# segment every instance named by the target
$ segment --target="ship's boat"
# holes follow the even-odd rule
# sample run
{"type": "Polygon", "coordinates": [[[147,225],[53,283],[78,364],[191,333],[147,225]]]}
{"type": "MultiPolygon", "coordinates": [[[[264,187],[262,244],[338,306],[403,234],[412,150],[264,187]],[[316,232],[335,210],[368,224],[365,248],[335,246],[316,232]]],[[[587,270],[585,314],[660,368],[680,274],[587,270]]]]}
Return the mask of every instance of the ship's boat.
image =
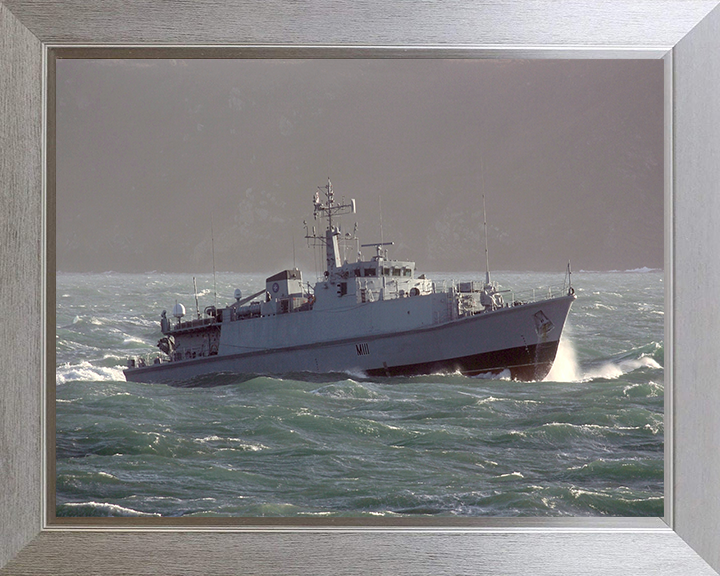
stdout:
{"type": "Polygon", "coordinates": [[[125,374],[127,381],[154,382],[180,382],[211,373],[268,374],[346,372],[386,377],[459,372],[466,375],[507,373],[513,379],[530,381],[543,379],[551,369],[568,312],[576,296],[569,280],[559,292],[538,298],[506,298],[510,290],[500,290],[486,269],[485,281],[435,282],[423,275],[417,276],[414,262],[388,259],[386,243],[359,245],[356,262],[341,259],[341,242],[357,241],[356,234],[342,234],[337,222],[341,214],[355,213],[355,200],[336,202],[330,181],[313,196],[314,218],[326,221],[324,235],[305,225],[308,243],[322,248],[326,257],[325,275],[312,287],[304,283],[299,269],[283,270],[267,278],[263,289],[245,298],[237,289],[234,302],[224,307],[207,306],[203,314],[188,320],[183,304],[175,304],[171,320],[163,310],[159,324],[163,335],[157,345],[162,354],[149,358],[130,359],[125,374]],[[368,260],[362,259],[359,247],[374,247],[375,255],[368,260]]]}

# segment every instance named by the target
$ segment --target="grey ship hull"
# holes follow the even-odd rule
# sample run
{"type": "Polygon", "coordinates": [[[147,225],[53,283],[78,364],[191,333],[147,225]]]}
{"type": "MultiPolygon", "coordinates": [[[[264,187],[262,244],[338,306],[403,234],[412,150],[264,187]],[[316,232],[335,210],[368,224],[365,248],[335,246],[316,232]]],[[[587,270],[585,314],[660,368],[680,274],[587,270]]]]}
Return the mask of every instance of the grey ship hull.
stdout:
{"type": "Polygon", "coordinates": [[[357,334],[350,338],[322,340],[288,346],[234,354],[223,354],[127,369],[125,375],[128,381],[155,382],[178,382],[213,373],[262,374],[279,375],[300,372],[320,373],[329,372],[363,373],[369,376],[403,376],[457,371],[463,374],[499,373],[507,369],[514,380],[541,380],[548,374],[554,360],[562,331],[574,294],[550,299],[468,316],[442,323],[398,332],[357,334]],[[546,321],[539,327],[537,319],[540,312],[546,321]]]}

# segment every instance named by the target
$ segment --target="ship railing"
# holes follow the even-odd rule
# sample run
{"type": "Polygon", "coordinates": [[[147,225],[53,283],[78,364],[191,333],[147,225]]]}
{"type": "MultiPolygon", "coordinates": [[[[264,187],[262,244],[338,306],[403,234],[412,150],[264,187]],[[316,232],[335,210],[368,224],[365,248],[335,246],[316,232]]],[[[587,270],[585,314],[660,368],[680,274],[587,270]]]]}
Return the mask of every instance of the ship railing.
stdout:
{"type": "MultiPolygon", "coordinates": [[[[516,302],[521,303],[527,303],[545,300],[567,295],[569,288],[567,282],[563,284],[545,285],[538,286],[534,288],[518,291],[511,289],[501,289],[496,292],[502,295],[505,302],[511,305],[516,302]]],[[[432,293],[440,294],[444,293],[453,295],[466,293],[466,290],[460,291],[460,286],[457,281],[450,279],[432,281],[431,288],[432,293]]],[[[472,289],[471,294],[477,292],[477,287],[481,282],[476,281],[472,283],[472,289]]],[[[497,288],[503,288],[494,283],[492,284],[497,288]]],[[[470,284],[466,282],[462,284],[470,284]]]]}
{"type": "Polygon", "coordinates": [[[530,289],[520,291],[516,291],[511,289],[505,297],[511,305],[515,305],[535,302],[555,298],[566,295],[568,290],[567,285],[550,285],[546,286],[540,286],[530,289]]]}
{"type": "Polygon", "coordinates": [[[454,279],[443,279],[443,280],[432,281],[431,289],[433,293],[447,293],[451,294],[464,293],[480,292],[485,283],[478,281],[460,282],[454,279]]]}
{"type": "Polygon", "coordinates": [[[194,328],[208,325],[212,324],[216,322],[216,317],[209,317],[207,318],[194,319],[187,321],[182,321],[178,322],[173,326],[173,330],[177,330],[194,328]]]}
{"type": "Polygon", "coordinates": [[[432,282],[432,293],[452,293],[456,291],[456,287],[457,283],[455,280],[448,280],[445,279],[441,280],[437,280],[432,282]]]}
{"type": "Polygon", "coordinates": [[[177,361],[210,356],[218,354],[215,352],[213,353],[207,345],[202,344],[198,346],[194,346],[180,350],[175,350],[169,355],[161,355],[156,352],[152,352],[130,358],[128,366],[132,368],[143,367],[169,363],[177,361]]]}

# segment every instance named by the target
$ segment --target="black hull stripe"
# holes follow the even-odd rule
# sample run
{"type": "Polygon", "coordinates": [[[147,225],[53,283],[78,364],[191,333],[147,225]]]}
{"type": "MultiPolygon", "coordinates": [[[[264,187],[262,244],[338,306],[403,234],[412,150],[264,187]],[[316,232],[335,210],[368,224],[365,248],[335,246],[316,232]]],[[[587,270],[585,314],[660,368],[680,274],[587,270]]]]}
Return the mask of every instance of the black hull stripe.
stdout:
{"type": "Polygon", "coordinates": [[[470,376],[490,372],[499,373],[508,368],[512,379],[526,381],[540,381],[549,373],[556,355],[558,345],[558,341],[524,347],[520,347],[450,359],[399,366],[390,366],[364,371],[370,376],[413,376],[427,374],[459,371],[463,374],[470,376]]]}

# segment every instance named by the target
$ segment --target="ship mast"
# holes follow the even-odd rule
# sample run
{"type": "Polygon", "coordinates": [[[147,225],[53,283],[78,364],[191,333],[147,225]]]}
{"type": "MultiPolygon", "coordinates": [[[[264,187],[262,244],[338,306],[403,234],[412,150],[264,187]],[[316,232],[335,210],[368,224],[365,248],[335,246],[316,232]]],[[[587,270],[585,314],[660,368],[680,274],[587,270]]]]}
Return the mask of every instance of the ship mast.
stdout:
{"type": "Polygon", "coordinates": [[[483,217],[484,235],[485,245],[486,267],[486,285],[490,285],[489,264],[489,255],[488,246],[487,227],[486,214],[485,201],[485,197],[484,193],[482,197],[483,201],[483,217]]]}
{"type": "Polygon", "coordinates": [[[313,202],[314,208],[314,218],[327,218],[327,227],[324,238],[317,235],[314,228],[311,235],[306,228],[306,239],[311,240],[317,245],[326,245],[326,275],[330,276],[334,270],[342,265],[340,255],[338,239],[340,235],[339,227],[333,225],[333,217],[356,212],[355,200],[351,199],[349,204],[335,202],[333,189],[329,177],[325,187],[318,186],[313,202]],[[321,201],[321,192],[325,196],[321,201]]]}

